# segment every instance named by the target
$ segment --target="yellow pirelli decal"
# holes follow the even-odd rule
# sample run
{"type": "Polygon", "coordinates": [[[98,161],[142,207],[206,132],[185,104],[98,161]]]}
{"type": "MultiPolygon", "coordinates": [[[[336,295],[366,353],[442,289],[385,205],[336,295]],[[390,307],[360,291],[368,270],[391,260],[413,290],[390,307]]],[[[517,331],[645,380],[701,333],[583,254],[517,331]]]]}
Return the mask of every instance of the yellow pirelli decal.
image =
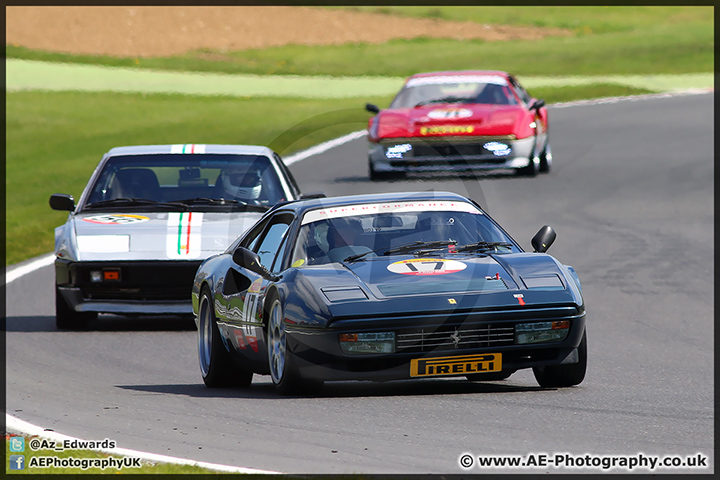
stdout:
{"type": "Polygon", "coordinates": [[[502,370],[502,353],[490,353],[488,354],[482,354],[462,356],[439,357],[418,359],[411,359],[410,372],[411,377],[421,377],[447,375],[462,375],[478,373],[495,372],[502,370]]]}
{"type": "Polygon", "coordinates": [[[445,135],[458,134],[471,133],[474,131],[474,127],[471,125],[441,125],[439,126],[425,127],[421,127],[420,131],[421,135],[445,135]]]}

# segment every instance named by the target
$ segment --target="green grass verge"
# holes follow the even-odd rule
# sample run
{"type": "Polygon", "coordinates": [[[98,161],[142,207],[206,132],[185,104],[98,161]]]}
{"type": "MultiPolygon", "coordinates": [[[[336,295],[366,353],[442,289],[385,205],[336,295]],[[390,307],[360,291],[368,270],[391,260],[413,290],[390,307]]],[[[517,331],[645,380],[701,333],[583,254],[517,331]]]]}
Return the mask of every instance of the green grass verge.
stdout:
{"type": "MultiPolygon", "coordinates": [[[[250,144],[267,145],[284,155],[365,127],[370,116],[364,109],[365,100],[387,108],[392,97],[372,97],[365,99],[320,100],[218,97],[191,97],[180,95],[156,95],[62,92],[19,92],[6,94],[6,232],[6,266],[54,251],[54,228],[64,222],[67,214],[49,209],[48,200],[51,193],[70,193],[77,199],[103,153],[116,146],[126,145],[189,143],[250,144]]],[[[529,92],[551,103],[599,97],[650,93],[646,90],[611,85],[591,85],[571,87],[541,87],[529,92]]]]}
{"type": "Polygon", "coordinates": [[[557,86],[559,87],[548,86],[538,87],[527,90],[536,98],[540,98],[545,99],[548,104],[556,103],[568,102],[585,99],[637,95],[641,95],[655,93],[654,91],[647,89],[611,84],[594,84],[590,85],[568,86],[557,86]]]}
{"type": "Polygon", "coordinates": [[[712,7],[636,7],[390,7],[367,7],[433,18],[468,19],[481,23],[504,23],[569,28],[574,34],[569,37],[549,37],[536,41],[521,40],[501,42],[425,38],[395,40],[381,44],[347,44],[335,46],[307,46],[297,45],[233,52],[206,49],[178,56],[159,58],[123,58],[103,56],[84,56],[34,51],[11,45],[5,49],[8,58],[187,71],[229,73],[358,76],[362,75],[404,77],[420,71],[490,68],[509,71],[519,75],[677,74],[714,71],[714,27],[712,7]]]}

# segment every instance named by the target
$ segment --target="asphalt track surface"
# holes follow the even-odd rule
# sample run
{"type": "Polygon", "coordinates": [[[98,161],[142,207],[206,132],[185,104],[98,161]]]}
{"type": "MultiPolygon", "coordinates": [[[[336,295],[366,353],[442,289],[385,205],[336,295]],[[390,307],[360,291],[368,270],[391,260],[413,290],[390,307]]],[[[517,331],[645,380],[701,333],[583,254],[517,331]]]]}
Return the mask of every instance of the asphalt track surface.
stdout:
{"type": "MultiPolygon", "coordinates": [[[[267,377],[256,376],[250,390],[205,388],[200,378],[194,324],[171,318],[135,319],[103,315],[88,331],[60,332],[54,327],[53,270],[47,266],[7,285],[7,413],[25,421],[79,438],[115,440],[119,447],[215,463],[290,473],[489,473],[492,469],[460,468],[461,454],[492,455],[569,454],[573,456],[707,456],[708,469],[659,469],[652,473],[714,473],[714,230],[713,93],[693,95],[549,108],[554,163],[552,173],[532,178],[501,176],[463,179],[434,177],[372,183],[367,180],[366,147],[362,138],[290,166],[303,191],[323,190],[329,195],[389,191],[450,190],[476,198],[528,250],[532,235],[545,223],[554,226],[559,237],[548,253],[575,267],[582,281],[588,314],[589,364],[586,380],[577,388],[541,390],[528,369],[504,381],[480,383],[454,379],[375,383],[352,382],[328,383],[319,396],[278,398],[267,377]]],[[[575,470],[550,467],[494,470],[505,473],[602,473],[602,468],[575,470]]],[[[637,467],[632,473],[651,473],[637,467]]]]}

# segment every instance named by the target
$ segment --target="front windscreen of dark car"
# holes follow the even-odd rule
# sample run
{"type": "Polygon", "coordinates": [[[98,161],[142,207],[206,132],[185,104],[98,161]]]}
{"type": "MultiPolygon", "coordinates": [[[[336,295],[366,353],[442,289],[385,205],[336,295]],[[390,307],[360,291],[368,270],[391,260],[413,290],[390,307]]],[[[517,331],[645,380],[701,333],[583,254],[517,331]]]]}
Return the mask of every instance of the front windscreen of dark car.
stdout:
{"type": "Polygon", "coordinates": [[[512,240],[485,215],[481,212],[455,211],[408,211],[404,212],[345,216],[337,218],[322,219],[306,223],[300,229],[291,261],[294,266],[330,263],[334,261],[333,250],[343,248],[349,255],[372,251],[376,255],[381,256],[390,249],[416,242],[452,242],[458,247],[479,242],[504,243],[509,245],[499,245],[489,248],[490,253],[516,253],[520,252],[512,240]]]}
{"type": "Polygon", "coordinates": [[[276,171],[268,157],[262,155],[198,154],[188,155],[169,154],[117,155],[107,161],[91,187],[83,208],[117,207],[123,199],[147,200],[142,207],[150,210],[154,201],[161,209],[174,202],[186,202],[190,205],[205,208],[220,208],[227,205],[253,205],[269,207],[288,198],[276,171]]]}
{"type": "Polygon", "coordinates": [[[427,105],[454,103],[477,104],[510,105],[516,105],[517,101],[507,85],[502,85],[498,83],[466,82],[446,82],[442,83],[409,83],[400,91],[390,105],[390,109],[409,108],[427,105]]]}

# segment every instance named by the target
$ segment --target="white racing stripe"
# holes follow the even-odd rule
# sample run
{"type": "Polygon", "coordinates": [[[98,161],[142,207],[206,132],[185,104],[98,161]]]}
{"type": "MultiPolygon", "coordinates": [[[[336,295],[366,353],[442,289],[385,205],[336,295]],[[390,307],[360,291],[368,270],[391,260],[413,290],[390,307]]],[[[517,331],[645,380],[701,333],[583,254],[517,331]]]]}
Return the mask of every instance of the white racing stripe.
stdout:
{"type": "MultiPolygon", "coordinates": [[[[197,461],[175,457],[149,453],[116,447],[117,448],[99,448],[87,449],[101,452],[109,454],[120,455],[128,457],[139,458],[146,461],[176,464],[194,466],[222,472],[237,473],[272,474],[278,474],[281,472],[262,470],[240,467],[197,461]]],[[[47,430],[14,417],[6,413],[6,429],[13,432],[36,436],[50,440],[62,442],[67,440],[72,441],[77,440],[82,442],[82,439],[47,430]]]]}

